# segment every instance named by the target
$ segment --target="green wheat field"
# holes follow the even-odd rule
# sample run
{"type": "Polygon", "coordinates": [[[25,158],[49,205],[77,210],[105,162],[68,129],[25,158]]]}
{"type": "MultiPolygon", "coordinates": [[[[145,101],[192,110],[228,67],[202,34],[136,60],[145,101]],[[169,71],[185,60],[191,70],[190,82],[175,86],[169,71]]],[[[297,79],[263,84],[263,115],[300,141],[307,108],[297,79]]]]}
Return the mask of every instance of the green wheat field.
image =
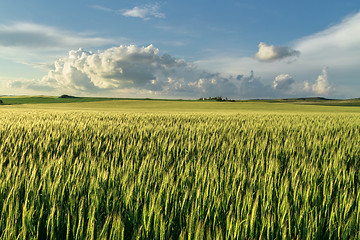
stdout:
{"type": "Polygon", "coordinates": [[[196,101],[124,100],[70,101],[65,104],[49,98],[19,99],[8,97],[0,107],[0,239],[360,239],[360,231],[360,106],[337,106],[305,104],[297,102],[206,102],[196,101]]]}

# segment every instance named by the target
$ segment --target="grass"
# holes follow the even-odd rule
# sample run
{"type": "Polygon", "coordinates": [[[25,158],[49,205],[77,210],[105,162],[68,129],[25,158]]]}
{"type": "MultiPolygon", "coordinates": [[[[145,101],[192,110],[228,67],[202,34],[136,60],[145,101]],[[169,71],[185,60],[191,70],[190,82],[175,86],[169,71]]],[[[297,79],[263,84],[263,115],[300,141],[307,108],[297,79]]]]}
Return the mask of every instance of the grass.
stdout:
{"type": "Polygon", "coordinates": [[[357,107],[303,105],[284,103],[239,102],[229,103],[187,101],[116,100],[97,102],[7,105],[0,106],[0,239],[222,239],[360,239],[360,183],[358,173],[360,169],[360,115],[357,107]]]}

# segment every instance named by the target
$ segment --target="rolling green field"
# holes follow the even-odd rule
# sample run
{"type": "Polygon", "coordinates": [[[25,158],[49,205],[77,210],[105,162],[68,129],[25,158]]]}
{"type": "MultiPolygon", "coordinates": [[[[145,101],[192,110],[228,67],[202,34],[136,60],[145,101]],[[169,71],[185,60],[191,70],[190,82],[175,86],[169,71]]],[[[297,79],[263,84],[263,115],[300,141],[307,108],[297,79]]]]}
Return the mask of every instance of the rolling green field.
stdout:
{"type": "Polygon", "coordinates": [[[360,194],[359,190],[360,150],[360,107],[306,105],[290,103],[247,102],[156,101],[152,100],[114,100],[85,102],[0,105],[0,239],[340,239],[360,239],[360,194]]]}

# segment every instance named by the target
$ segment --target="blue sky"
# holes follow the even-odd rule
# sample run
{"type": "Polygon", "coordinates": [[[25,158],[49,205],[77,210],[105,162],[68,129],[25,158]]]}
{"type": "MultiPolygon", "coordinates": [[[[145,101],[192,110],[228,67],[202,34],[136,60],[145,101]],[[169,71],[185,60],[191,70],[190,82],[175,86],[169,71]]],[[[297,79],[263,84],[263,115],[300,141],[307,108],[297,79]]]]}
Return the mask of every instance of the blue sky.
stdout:
{"type": "Polygon", "coordinates": [[[81,96],[140,97],[165,98],[192,98],[218,96],[240,99],[321,96],[333,98],[346,98],[359,97],[360,79],[360,2],[356,0],[332,1],[239,1],[232,0],[212,1],[107,1],[103,0],[55,1],[17,1],[3,0],[0,10],[0,95],[14,94],[19,95],[48,95],[71,94],[81,96]]]}

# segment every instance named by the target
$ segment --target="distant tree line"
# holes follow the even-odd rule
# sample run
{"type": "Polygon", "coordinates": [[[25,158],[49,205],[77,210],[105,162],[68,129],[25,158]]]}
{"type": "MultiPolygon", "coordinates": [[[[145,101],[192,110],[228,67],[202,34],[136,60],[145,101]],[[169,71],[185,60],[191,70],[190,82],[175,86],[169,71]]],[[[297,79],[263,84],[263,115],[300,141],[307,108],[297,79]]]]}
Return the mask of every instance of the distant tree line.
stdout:
{"type": "Polygon", "coordinates": [[[69,95],[63,94],[65,95],[62,95],[58,98],[77,98],[77,97],[69,95]]]}
{"type": "Polygon", "coordinates": [[[226,98],[228,97],[224,98],[220,96],[216,96],[216,97],[203,98],[199,98],[199,100],[204,101],[211,101],[226,102],[235,102],[235,100],[230,99],[226,98]]]}
{"type": "Polygon", "coordinates": [[[3,104],[3,102],[4,101],[0,100],[0,104],[3,104]]]}

